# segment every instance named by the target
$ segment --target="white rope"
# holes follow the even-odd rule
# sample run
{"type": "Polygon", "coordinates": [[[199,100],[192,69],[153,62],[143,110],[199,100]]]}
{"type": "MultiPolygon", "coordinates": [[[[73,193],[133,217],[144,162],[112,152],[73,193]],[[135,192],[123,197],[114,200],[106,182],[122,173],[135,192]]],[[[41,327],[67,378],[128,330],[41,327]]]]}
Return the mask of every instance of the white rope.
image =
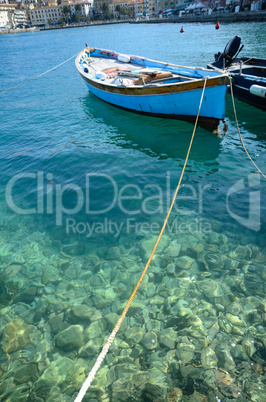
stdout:
{"type": "Polygon", "coordinates": [[[78,52],[78,53],[68,59],[56,66],[40,74],[25,81],[15,86],[9,88],[0,92],[0,94],[4,93],[16,88],[25,84],[42,76],[56,69],[62,65],[66,63],[78,55],[81,52],[78,52]]]}
{"type": "Polygon", "coordinates": [[[74,402],[81,402],[85,395],[99,368],[107,353],[125,317],[127,312],[131,305],[145,275],[162,236],[173,207],[175,201],[180,187],[190,152],[191,148],[194,138],[203,99],[208,77],[204,77],[204,83],[201,97],[198,112],[196,118],[194,127],[186,157],[178,183],[169,209],[156,242],[148,260],[132,293],[119,319],[112,332],[99,355],[96,361],[87,378],[83,384],[74,402]]]}

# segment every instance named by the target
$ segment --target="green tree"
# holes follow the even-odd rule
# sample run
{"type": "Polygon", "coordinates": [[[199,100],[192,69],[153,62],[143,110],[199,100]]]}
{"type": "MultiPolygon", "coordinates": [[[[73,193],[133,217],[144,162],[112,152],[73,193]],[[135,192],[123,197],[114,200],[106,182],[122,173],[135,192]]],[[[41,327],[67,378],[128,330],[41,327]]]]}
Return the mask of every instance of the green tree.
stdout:
{"type": "Polygon", "coordinates": [[[120,19],[121,6],[118,4],[117,6],[116,4],[115,10],[118,14],[118,19],[120,19]]]}
{"type": "Polygon", "coordinates": [[[82,9],[81,4],[76,4],[75,7],[75,11],[77,14],[81,14],[82,9]]]}
{"type": "Polygon", "coordinates": [[[109,9],[108,5],[105,1],[102,6],[102,10],[105,14],[109,9]]]}
{"type": "Polygon", "coordinates": [[[124,5],[122,5],[120,9],[120,11],[121,15],[125,16],[128,15],[128,10],[126,6],[124,5]]]}
{"type": "Polygon", "coordinates": [[[62,12],[64,15],[65,22],[69,21],[68,20],[69,14],[70,16],[71,11],[69,6],[64,6],[62,10],[62,12]]]}

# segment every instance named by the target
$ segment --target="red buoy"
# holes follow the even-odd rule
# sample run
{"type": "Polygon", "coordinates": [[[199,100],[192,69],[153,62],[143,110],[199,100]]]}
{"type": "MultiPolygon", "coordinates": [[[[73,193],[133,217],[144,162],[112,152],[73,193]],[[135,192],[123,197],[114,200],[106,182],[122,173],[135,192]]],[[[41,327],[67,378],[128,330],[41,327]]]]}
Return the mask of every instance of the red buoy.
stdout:
{"type": "Polygon", "coordinates": [[[184,29],[182,25],[180,32],[181,33],[185,32],[184,31],[184,29]]]}
{"type": "Polygon", "coordinates": [[[220,28],[220,24],[218,20],[215,26],[215,29],[219,29],[220,28]]]}

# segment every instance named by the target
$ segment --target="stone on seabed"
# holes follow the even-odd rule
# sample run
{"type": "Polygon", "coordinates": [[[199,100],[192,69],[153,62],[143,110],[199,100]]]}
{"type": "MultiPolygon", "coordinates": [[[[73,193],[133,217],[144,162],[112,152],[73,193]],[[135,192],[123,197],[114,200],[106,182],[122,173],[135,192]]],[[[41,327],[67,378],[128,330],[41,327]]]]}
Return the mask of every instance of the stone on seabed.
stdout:
{"type": "Polygon", "coordinates": [[[157,336],[155,332],[147,332],[144,336],[141,343],[148,349],[151,350],[156,349],[156,348],[158,345],[157,336]]]}
{"type": "Polygon", "coordinates": [[[2,342],[1,342],[3,350],[8,353],[11,353],[16,351],[24,347],[30,340],[29,341],[29,336],[31,332],[32,327],[27,325],[20,319],[16,319],[5,326],[3,330],[2,342]]]}
{"type": "Polygon", "coordinates": [[[178,257],[175,262],[176,263],[176,267],[187,270],[190,269],[190,268],[195,261],[195,259],[188,256],[181,256],[183,257],[178,257]]]}
{"type": "Polygon", "coordinates": [[[84,344],[83,331],[83,327],[80,325],[73,325],[68,328],[64,330],[59,333],[56,339],[56,344],[58,347],[67,351],[79,348],[80,347],[84,344]]]}
{"type": "Polygon", "coordinates": [[[172,241],[165,251],[165,254],[170,256],[173,257],[178,257],[179,254],[181,249],[181,244],[180,244],[176,240],[172,241]]]}
{"type": "Polygon", "coordinates": [[[70,310],[69,315],[69,319],[74,322],[78,324],[79,320],[89,320],[95,312],[95,308],[91,308],[85,305],[76,305],[70,310]]]}
{"type": "MultiPolygon", "coordinates": [[[[143,256],[145,260],[148,259],[152,251],[157,239],[157,236],[154,236],[150,238],[150,239],[142,241],[141,246],[143,252],[143,256]]],[[[168,243],[169,240],[167,236],[164,235],[161,239],[157,249],[156,254],[161,254],[163,250],[167,247],[168,243]]]]}
{"type": "Polygon", "coordinates": [[[175,330],[171,328],[167,328],[169,329],[165,329],[160,332],[160,336],[159,339],[161,344],[169,348],[170,349],[174,349],[175,347],[175,343],[177,339],[177,334],[175,330]]]}

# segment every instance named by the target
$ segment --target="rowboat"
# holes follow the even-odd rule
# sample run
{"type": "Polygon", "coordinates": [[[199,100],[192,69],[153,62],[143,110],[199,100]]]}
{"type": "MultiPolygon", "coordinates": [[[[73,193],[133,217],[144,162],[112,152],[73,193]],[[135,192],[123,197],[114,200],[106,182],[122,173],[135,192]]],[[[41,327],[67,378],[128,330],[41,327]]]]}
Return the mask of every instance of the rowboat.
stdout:
{"type": "Polygon", "coordinates": [[[199,124],[203,125],[211,130],[217,129],[219,122],[224,119],[225,111],[225,101],[227,86],[229,82],[229,77],[227,73],[213,71],[203,68],[188,67],[169,63],[156,61],[143,57],[123,54],[109,50],[86,47],[76,58],[76,67],[87,85],[91,93],[102,100],[108,103],[132,112],[160,117],[180,119],[194,122],[198,112],[203,89],[206,81],[205,90],[199,116],[199,124]]]}
{"type": "Polygon", "coordinates": [[[234,36],[227,44],[223,52],[215,55],[215,61],[209,64],[208,63],[208,68],[218,71],[224,70],[230,73],[232,77],[233,91],[234,96],[240,100],[245,102],[265,111],[266,109],[266,59],[262,59],[254,57],[238,57],[238,55],[244,46],[240,44],[242,39],[238,36],[234,36]]]}

